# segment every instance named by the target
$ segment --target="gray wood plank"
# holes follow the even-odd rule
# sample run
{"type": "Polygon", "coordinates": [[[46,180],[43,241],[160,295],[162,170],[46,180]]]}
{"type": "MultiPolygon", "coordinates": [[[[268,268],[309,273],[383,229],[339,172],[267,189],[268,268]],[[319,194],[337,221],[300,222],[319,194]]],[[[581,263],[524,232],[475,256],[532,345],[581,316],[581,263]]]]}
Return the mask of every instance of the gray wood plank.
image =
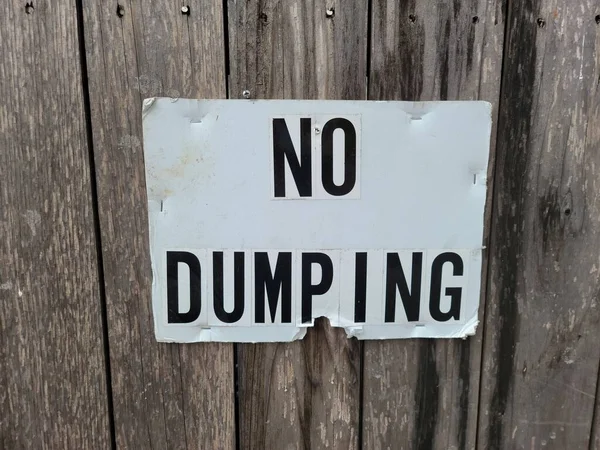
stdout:
{"type": "Polygon", "coordinates": [[[174,449],[210,448],[231,449],[235,444],[233,346],[215,343],[190,345],[160,344],[155,341],[151,305],[151,274],[142,146],[141,103],[143,98],[157,96],[200,98],[225,97],[225,52],[222,2],[218,0],[193,0],[188,2],[190,15],[181,14],[184,3],[167,0],[121,0],[116,4],[96,0],[84,2],[85,35],[103,251],[105,274],[116,437],[118,447],[174,449]]]}
{"type": "Polygon", "coordinates": [[[0,5],[0,233],[0,447],[7,449],[39,448],[76,449],[110,448],[111,443],[104,356],[100,290],[89,161],[82,87],[76,10],[74,1],[36,2],[34,8],[25,8],[25,3],[9,1],[0,5]]]}
{"type": "MultiPolygon", "coordinates": [[[[240,449],[271,448],[275,449],[322,448],[358,449],[360,390],[360,344],[354,339],[348,339],[344,331],[332,328],[326,320],[318,320],[315,329],[310,329],[304,340],[285,344],[254,344],[238,345],[240,426],[240,449]]],[[[238,98],[248,89],[252,98],[359,99],[366,97],[367,0],[321,2],[317,1],[228,1],[230,49],[230,96],[238,98]],[[333,17],[327,17],[327,8],[333,8],[333,17]]]]}
{"type": "Polygon", "coordinates": [[[499,116],[499,134],[494,208],[495,225],[491,241],[489,294],[487,308],[480,418],[479,448],[589,449],[600,352],[600,309],[598,305],[600,266],[600,209],[598,175],[600,152],[599,28],[594,17],[600,13],[596,0],[518,0],[509,3],[508,37],[504,65],[502,101],[499,116]]]}
{"type": "Polygon", "coordinates": [[[589,450],[596,450],[600,448],[600,366],[599,368],[599,375],[596,386],[595,401],[594,416],[593,414],[594,420],[592,425],[591,438],[589,444],[589,450]]]}
{"type": "MultiPolygon", "coordinates": [[[[372,12],[371,65],[369,83],[369,100],[487,100],[497,107],[500,84],[504,23],[501,0],[477,0],[454,2],[373,0],[372,12]]],[[[475,448],[482,332],[480,326],[476,336],[464,340],[409,340],[366,342],[364,348],[363,447],[371,449],[462,449],[475,448]]],[[[489,168],[493,167],[494,144],[492,140],[489,168]]],[[[485,221],[488,231],[490,222],[488,205],[485,221]]],[[[492,186],[491,169],[488,176],[488,186],[492,186]]],[[[486,273],[485,253],[482,274],[486,273]]],[[[482,287],[482,299],[485,294],[485,282],[482,287]]],[[[483,317],[483,301],[479,316],[483,317]]]]}

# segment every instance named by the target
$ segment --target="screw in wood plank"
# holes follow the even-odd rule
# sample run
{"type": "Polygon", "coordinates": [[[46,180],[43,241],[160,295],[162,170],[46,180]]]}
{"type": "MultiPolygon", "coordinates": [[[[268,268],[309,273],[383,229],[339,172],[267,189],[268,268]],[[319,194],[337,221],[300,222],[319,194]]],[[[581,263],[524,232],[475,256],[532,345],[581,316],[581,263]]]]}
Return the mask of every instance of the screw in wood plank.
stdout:
{"type": "Polygon", "coordinates": [[[600,14],[599,14],[595,16],[595,20],[596,24],[600,25],[600,14]]]}
{"type": "Polygon", "coordinates": [[[541,18],[538,18],[537,20],[537,24],[539,28],[544,28],[546,24],[545,20],[541,18]]]}
{"type": "Polygon", "coordinates": [[[416,16],[414,14],[410,14],[409,16],[409,20],[411,23],[415,23],[416,21],[416,16]]]}
{"type": "Polygon", "coordinates": [[[190,14],[190,9],[189,5],[185,5],[181,7],[181,13],[184,15],[189,16],[190,14]]]}
{"type": "Polygon", "coordinates": [[[251,94],[249,90],[243,90],[242,94],[243,98],[248,99],[251,97],[251,94]]]}
{"type": "Polygon", "coordinates": [[[326,17],[329,18],[333,18],[335,14],[335,9],[332,7],[326,9],[326,17]]]}
{"type": "Polygon", "coordinates": [[[122,18],[124,15],[124,7],[122,5],[118,4],[117,3],[116,15],[120,18],[122,18]]]}
{"type": "Polygon", "coordinates": [[[33,2],[29,2],[25,4],[25,10],[26,14],[32,14],[34,9],[33,2]]]}
{"type": "Polygon", "coordinates": [[[477,16],[473,16],[472,21],[473,24],[475,24],[479,23],[479,17],[477,16]]]}

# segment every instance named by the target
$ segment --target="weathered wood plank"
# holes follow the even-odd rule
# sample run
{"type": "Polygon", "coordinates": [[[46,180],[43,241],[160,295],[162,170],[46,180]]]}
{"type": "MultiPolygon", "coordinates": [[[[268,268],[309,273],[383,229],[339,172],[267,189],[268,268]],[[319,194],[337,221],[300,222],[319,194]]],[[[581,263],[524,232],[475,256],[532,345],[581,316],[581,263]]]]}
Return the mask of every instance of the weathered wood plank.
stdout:
{"type": "Polygon", "coordinates": [[[589,450],[595,450],[600,448],[600,367],[599,370],[599,375],[596,386],[595,400],[594,417],[594,422],[592,426],[591,438],[589,446],[589,450]]]}
{"type": "Polygon", "coordinates": [[[118,5],[97,0],[84,2],[85,35],[103,251],[105,273],[116,436],[119,448],[207,448],[232,449],[235,444],[233,346],[216,344],[189,345],[159,344],[154,339],[151,303],[151,275],[142,147],[141,102],[144,97],[160,96],[202,98],[217,98],[226,96],[223,15],[222,2],[218,0],[194,0],[189,2],[189,16],[182,13],[182,3],[168,0],[139,1],[121,0],[118,5]]]}
{"type": "Polygon", "coordinates": [[[66,0],[52,3],[41,2],[27,9],[24,2],[6,1],[0,7],[0,230],[0,447],[6,449],[39,448],[81,449],[110,448],[111,443],[103,342],[101,303],[92,197],[75,2],[66,0]]]}
{"type": "MultiPolygon", "coordinates": [[[[384,100],[489,100],[496,108],[499,94],[504,23],[501,0],[477,0],[454,2],[373,0],[372,12],[371,66],[369,84],[369,99],[384,100]]],[[[481,326],[476,336],[463,341],[451,340],[415,340],[366,342],[364,351],[363,434],[363,447],[371,449],[465,449],[475,447],[481,349],[481,326]]],[[[492,142],[489,167],[493,167],[494,147],[492,142]]],[[[489,228],[490,215],[486,213],[486,229],[489,228]]]]}
{"type": "MultiPolygon", "coordinates": [[[[329,327],[328,321],[320,320],[302,341],[285,344],[264,344],[238,345],[240,426],[240,449],[267,448],[329,448],[352,449],[358,448],[360,388],[360,346],[356,340],[347,338],[344,331],[329,327]]],[[[241,97],[244,90],[248,90],[252,98],[359,99],[366,97],[367,0],[321,2],[317,1],[228,1],[231,69],[230,97],[241,97]],[[333,8],[333,17],[327,17],[327,8],[333,8]]]]}
{"type": "Polygon", "coordinates": [[[597,302],[600,289],[600,209],[598,168],[600,164],[600,30],[594,18],[599,12],[596,0],[518,0],[509,2],[508,38],[504,64],[502,101],[499,116],[499,133],[494,210],[495,223],[491,243],[489,293],[487,309],[480,420],[479,448],[499,449],[506,448],[588,449],[600,353],[600,309],[597,302]]]}

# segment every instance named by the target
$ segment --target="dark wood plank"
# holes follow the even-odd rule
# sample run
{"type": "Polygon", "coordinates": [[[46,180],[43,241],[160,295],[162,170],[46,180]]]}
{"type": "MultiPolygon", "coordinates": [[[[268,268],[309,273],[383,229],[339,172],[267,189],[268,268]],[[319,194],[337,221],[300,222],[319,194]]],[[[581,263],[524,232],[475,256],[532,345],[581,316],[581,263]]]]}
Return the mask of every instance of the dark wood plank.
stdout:
{"type": "MultiPolygon", "coordinates": [[[[304,340],[286,344],[262,344],[238,345],[240,425],[240,449],[271,448],[275,449],[318,448],[358,449],[360,386],[360,344],[354,339],[348,339],[343,330],[331,328],[327,320],[318,320],[315,329],[309,330],[304,340]]],[[[252,98],[349,99],[366,98],[367,0],[336,1],[325,4],[319,1],[229,1],[228,5],[231,66],[230,96],[239,98],[246,89],[252,98]],[[333,17],[327,17],[327,8],[333,8],[333,17]]]]}
{"type": "Polygon", "coordinates": [[[25,8],[25,3],[9,1],[0,5],[0,223],[0,447],[6,449],[39,448],[79,449],[110,448],[111,444],[104,355],[100,288],[98,271],[88,148],[86,131],[75,2],[62,0],[51,5],[46,2],[35,3],[35,8],[25,8]]]}
{"type": "MultiPolygon", "coordinates": [[[[501,1],[474,0],[455,2],[373,0],[372,11],[371,65],[369,84],[369,100],[489,100],[496,108],[499,94],[504,23],[501,1]]],[[[363,427],[363,447],[373,449],[469,449],[475,447],[481,349],[481,325],[477,335],[466,340],[409,340],[365,342],[364,358],[363,427]]],[[[494,145],[492,141],[489,167],[493,167],[494,145]]],[[[488,206],[485,223],[488,230],[490,221],[488,206]]],[[[490,171],[488,186],[492,184],[490,171]]],[[[479,313],[483,317],[483,305],[479,313]]],[[[484,275],[486,267],[484,254],[484,275]]]]}
{"type": "Polygon", "coordinates": [[[588,449],[592,422],[600,353],[600,309],[597,302],[600,289],[600,201],[598,195],[598,170],[600,159],[599,28],[594,17],[600,12],[596,0],[518,1],[509,2],[508,44],[505,53],[494,206],[495,225],[491,240],[489,293],[487,309],[480,420],[479,448],[588,449]]]}
{"type": "Polygon", "coordinates": [[[589,445],[589,450],[595,450],[600,448],[600,366],[599,368],[599,377],[597,381],[596,388],[594,416],[594,423],[592,424],[592,428],[591,437],[589,445]]]}
{"type": "Polygon", "coordinates": [[[143,98],[157,96],[200,98],[225,97],[225,52],[222,2],[218,0],[189,0],[189,16],[181,12],[182,3],[165,0],[140,1],[120,0],[118,5],[97,0],[84,2],[85,36],[90,94],[106,288],[116,438],[119,448],[144,448],[177,449],[208,448],[231,449],[235,444],[233,346],[222,344],[177,345],[156,343],[154,335],[151,304],[151,276],[142,142],[141,103],[143,98]]]}

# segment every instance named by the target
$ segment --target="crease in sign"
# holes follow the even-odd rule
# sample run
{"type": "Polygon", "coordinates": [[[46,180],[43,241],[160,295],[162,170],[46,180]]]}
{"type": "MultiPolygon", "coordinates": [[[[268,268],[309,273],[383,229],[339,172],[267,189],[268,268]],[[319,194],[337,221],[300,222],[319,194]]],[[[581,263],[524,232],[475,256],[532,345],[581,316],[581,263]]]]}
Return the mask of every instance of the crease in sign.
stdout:
{"type": "Polygon", "coordinates": [[[334,327],[342,327],[348,336],[360,339],[423,338],[462,338],[474,334],[478,322],[483,224],[492,107],[487,102],[428,102],[188,100],[146,99],[142,110],[153,282],[152,297],[156,339],[165,342],[282,342],[302,339],[317,317],[326,317],[334,327]],[[189,255],[182,260],[167,261],[169,252],[189,255]],[[279,259],[290,261],[278,269],[279,259]]]}

